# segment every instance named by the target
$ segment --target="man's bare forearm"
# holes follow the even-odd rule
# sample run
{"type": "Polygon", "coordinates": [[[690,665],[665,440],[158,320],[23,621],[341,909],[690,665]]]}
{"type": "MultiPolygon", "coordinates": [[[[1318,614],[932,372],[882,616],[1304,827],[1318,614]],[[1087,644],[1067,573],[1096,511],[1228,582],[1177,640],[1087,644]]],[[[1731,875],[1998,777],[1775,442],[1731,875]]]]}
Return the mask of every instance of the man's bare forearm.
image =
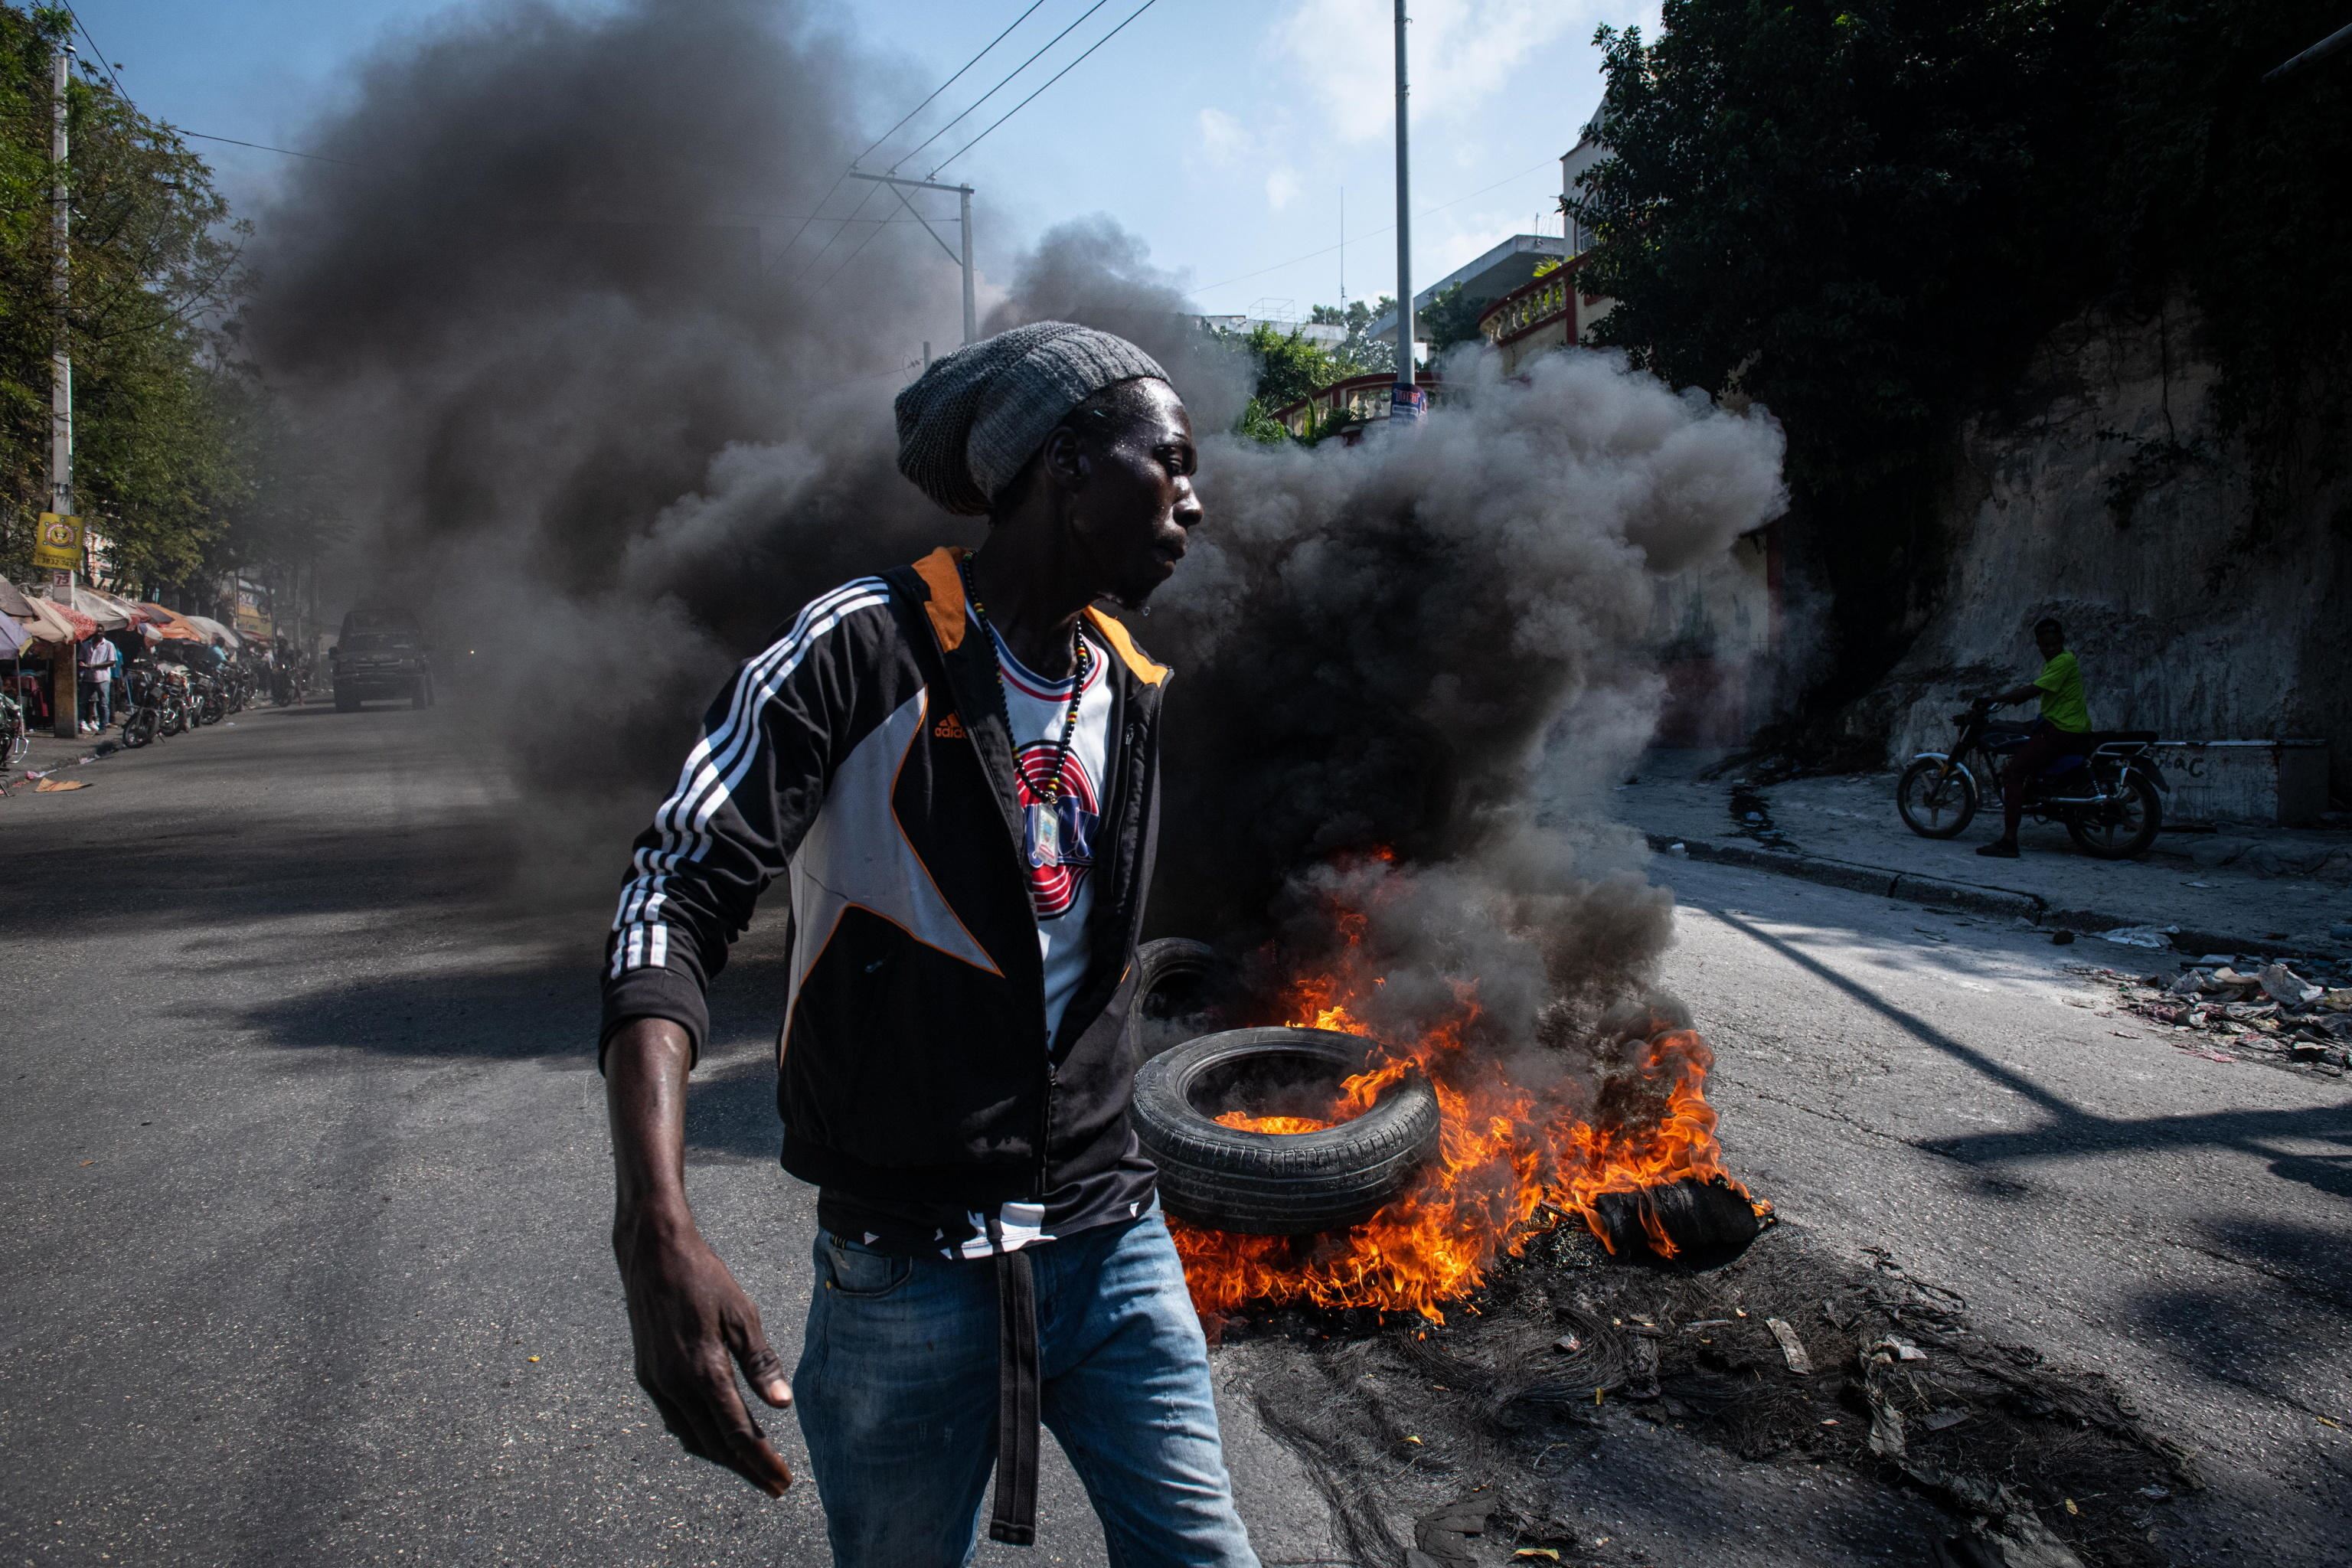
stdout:
{"type": "Polygon", "coordinates": [[[684,1186],[684,1106],[692,1047],[685,1028],[665,1018],[640,1018],[623,1025],[607,1044],[604,1065],[608,1110],[615,1168],[615,1226],[651,1221],[659,1224],[692,1223],[684,1186]]]}

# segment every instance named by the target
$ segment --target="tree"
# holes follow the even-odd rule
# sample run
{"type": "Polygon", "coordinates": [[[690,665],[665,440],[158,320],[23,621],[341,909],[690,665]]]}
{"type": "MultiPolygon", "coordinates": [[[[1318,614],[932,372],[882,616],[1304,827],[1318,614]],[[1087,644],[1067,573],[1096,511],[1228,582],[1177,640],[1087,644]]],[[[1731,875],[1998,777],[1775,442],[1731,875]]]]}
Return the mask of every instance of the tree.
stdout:
{"type": "MultiPolygon", "coordinates": [[[[257,481],[252,452],[239,445],[237,405],[259,393],[226,353],[219,330],[242,297],[245,225],[234,220],[205,164],[170,127],[145,116],[105,82],[87,76],[71,83],[68,102],[72,218],[67,337],[74,359],[77,508],[114,541],[118,566],[142,583],[173,583],[196,576],[234,508],[249,500],[257,481]]],[[[54,331],[49,214],[50,62],[70,23],[62,12],[0,5],[0,571],[24,570],[33,514],[47,504],[50,353],[54,331]]]]}
{"type": "Polygon", "coordinates": [[[1756,397],[1783,422],[1794,499],[1832,602],[1832,699],[1857,694],[1898,656],[1942,580],[1934,506],[1952,471],[1956,421],[2011,385],[2030,348],[2059,321],[2095,302],[2145,300],[2185,279],[2200,303],[2244,427],[2291,423],[2352,344],[2352,288],[2340,263],[2352,226],[2332,150],[2352,143],[2344,71],[2288,95],[2260,89],[2260,72],[2341,23],[2331,0],[1668,0],[1654,43],[1636,29],[1601,28],[1610,157],[1586,175],[1571,209],[1599,237],[1580,285],[1619,301],[1594,334],[1675,383],[1756,397]]]}
{"type": "Polygon", "coordinates": [[[1311,308],[1310,321],[1316,324],[1340,325],[1348,334],[1333,355],[1336,363],[1347,367],[1342,374],[1351,375],[1392,371],[1396,366],[1393,336],[1371,337],[1370,331],[1372,321],[1394,306],[1393,297],[1384,294],[1370,304],[1360,299],[1349,301],[1345,308],[1319,304],[1311,308]]]}
{"type": "Polygon", "coordinates": [[[1491,300],[1473,302],[1465,296],[1465,285],[1457,283],[1435,295],[1428,306],[1420,312],[1416,334],[1419,341],[1428,343],[1433,355],[1461,343],[1479,342],[1482,338],[1477,321],[1491,300]]]}

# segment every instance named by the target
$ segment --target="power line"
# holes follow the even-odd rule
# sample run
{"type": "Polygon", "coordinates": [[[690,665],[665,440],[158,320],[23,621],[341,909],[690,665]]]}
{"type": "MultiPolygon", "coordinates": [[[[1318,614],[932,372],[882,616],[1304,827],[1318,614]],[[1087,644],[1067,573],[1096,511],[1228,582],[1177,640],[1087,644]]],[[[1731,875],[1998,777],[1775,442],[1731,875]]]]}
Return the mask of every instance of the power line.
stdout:
{"type": "Polygon", "coordinates": [[[1144,0],[1142,4],[1112,29],[999,119],[931,170],[926,177],[935,179],[940,171],[969,151],[1057,81],[1071,69],[1116,36],[1145,11],[1150,9],[1156,0],[1144,0]]]}
{"type": "Polygon", "coordinates": [[[1034,1],[1004,29],[916,107],[880,136],[853,161],[853,165],[863,161],[919,114],[1038,9],[1045,0],[1034,1]]]}
{"type": "Polygon", "coordinates": [[[67,13],[98,58],[99,63],[121,97],[127,102],[131,101],[131,96],[123,87],[103,51],[71,4],[71,0],[65,0],[67,13]]]}
{"type": "Polygon", "coordinates": [[[893,174],[908,161],[1000,91],[1038,58],[1107,4],[1108,0],[1097,0],[1080,16],[977,100],[889,166],[893,174]]]}
{"type": "MultiPolygon", "coordinates": [[[[1016,16],[1011,24],[955,71],[952,75],[920,103],[849,163],[817,203],[809,219],[803,220],[802,225],[786,241],[778,254],[780,260],[790,253],[807,226],[832,198],[851,172],[865,159],[981,60],[1044,4],[1044,0],[1033,0],[1032,4],[1016,16]]],[[[856,211],[863,212],[866,203],[862,200],[856,211]]],[[[869,191],[866,199],[869,201],[873,193],[869,191]]]]}
{"type": "Polygon", "coordinates": [[[346,167],[359,167],[362,165],[330,156],[185,130],[174,127],[175,133],[181,136],[215,142],[278,153],[284,155],[332,163],[346,167]]]}
{"type": "MultiPolygon", "coordinates": [[[[1196,295],[1258,277],[1330,254],[1341,248],[1341,245],[1335,244],[1263,268],[1187,290],[1196,295]]],[[[1425,208],[1417,209],[1414,216],[1424,216],[1486,194],[1550,165],[1558,160],[1547,159],[1489,185],[1425,208]]],[[[1392,223],[1370,231],[1354,231],[1343,244],[1393,231],[1392,223]]]]}

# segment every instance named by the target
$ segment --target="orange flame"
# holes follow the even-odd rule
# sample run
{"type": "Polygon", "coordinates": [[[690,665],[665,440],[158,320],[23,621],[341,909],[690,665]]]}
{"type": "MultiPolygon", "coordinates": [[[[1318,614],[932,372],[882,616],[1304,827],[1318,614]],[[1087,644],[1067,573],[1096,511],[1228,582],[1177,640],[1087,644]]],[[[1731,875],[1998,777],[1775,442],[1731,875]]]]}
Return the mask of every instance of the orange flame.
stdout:
{"type": "MultiPolygon", "coordinates": [[[[1718,1179],[1749,1195],[1724,1169],[1704,1088],[1713,1054],[1696,1030],[1666,1029],[1636,1048],[1632,1092],[1607,1112],[1570,1102],[1579,1092],[1566,1085],[1542,1093],[1515,1083],[1499,1061],[1465,1048],[1465,1034],[1480,1016],[1475,984],[1457,984],[1454,1014],[1414,1040],[1382,1039],[1363,1023],[1357,1009],[1384,978],[1363,971],[1364,915],[1334,906],[1343,952],[1334,969],[1297,978],[1283,1000],[1288,1022],[1376,1039],[1373,1065],[1345,1081],[1328,1120],[1226,1112],[1221,1123],[1272,1133],[1307,1132],[1361,1113],[1413,1068],[1433,1085],[1442,1112],[1439,1153],[1411,1189],[1360,1226],[1343,1234],[1295,1237],[1221,1233],[1171,1221],[1196,1307],[1204,1315],[1225,1316],[1252,1302],[1411,1312],[1442,1324],[1444,1305],[1476,1290],[1499,1261],[1573,1214],[1608,1245],[1594,1205],[1599,1197],[1693,1179],[1718,1179]]],[[[1659,1255],[1672,1258],[1675,1245],[1646,1209],[1642,1219],[1659,1255]]]]}

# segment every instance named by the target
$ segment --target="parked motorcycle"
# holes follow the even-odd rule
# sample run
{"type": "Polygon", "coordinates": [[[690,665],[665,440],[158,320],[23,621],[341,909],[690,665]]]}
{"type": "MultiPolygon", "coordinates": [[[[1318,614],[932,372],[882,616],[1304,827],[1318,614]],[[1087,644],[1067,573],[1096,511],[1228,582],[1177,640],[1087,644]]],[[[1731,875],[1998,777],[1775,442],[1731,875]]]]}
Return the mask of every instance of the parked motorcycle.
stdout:
{"type": "MultiPolygon", "coordinates": [[[[2029,784],[2024,810],[2038,820],[2061,822],[2077,847],[2098,859],[2124,859],[2146,853],[2161,829],[2163,781],[2149,754],[2158,731],[2086,731],[2079,752],[2061,757],[2029,784]]],[[[1898,781],[1896,805],[1906,826],[1922,837],[1947,840],[1965,830],[1986,798],[1999,803],[1999,761],[2020,749],[2032,732],[2030,725],[1991,723],[1992,703],[1980,700],[1951,720],[1958,730],[1949,753],[1922,752],[1910,763],[1898,781]]]]}
{"type": "Polygon", "coordinates": [[[178,733],[188,727],[185,702],[185,671],[177,665],[142,658],[126,668],[126,702],[121,722],[125,746],[142,748],[159,738],[178,733]]]}
{"type": "Polygon", "coordinates": [[[12,770],[29,750],[27,731],[21,705],[13,695],[0,690],[0,771],[12,770]]]}

